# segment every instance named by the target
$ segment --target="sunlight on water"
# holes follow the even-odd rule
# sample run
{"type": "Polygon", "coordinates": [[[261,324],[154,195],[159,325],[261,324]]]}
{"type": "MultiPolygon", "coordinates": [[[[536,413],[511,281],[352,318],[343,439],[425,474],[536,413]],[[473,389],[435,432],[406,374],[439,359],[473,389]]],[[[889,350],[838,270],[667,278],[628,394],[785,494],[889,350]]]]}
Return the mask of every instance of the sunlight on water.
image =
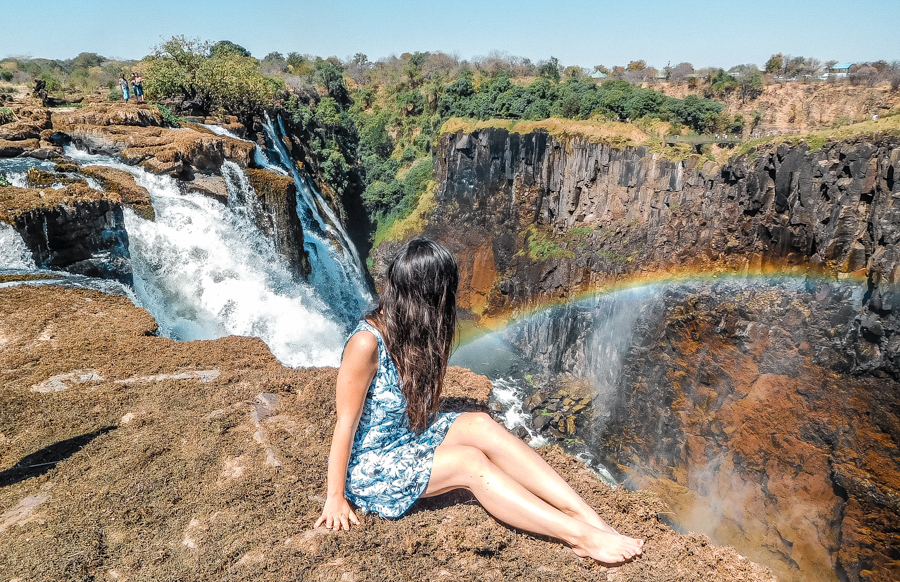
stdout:
{"type": "MultiPolygon", "coordinates": [[[[247,208],[226,206],[210,198],[197,194],[182,194],[173,178],[154,175],[103,156],[94,156],[70,149],[67,153],[80,161],[116,167],[132,173],[139,184],[149,190],[156,215],[155,221],[144,220],[126,208],[125,220],[134,275],[135,290],[140,302],[156,319],[163,335],[181,340],[211,339],[228,335],[260,337],[282,363],[293,366],[338,365],[344,338],[344,326],[310,286],[293,275],[285,261],[275,250],[273,242],[258,230],[247,208]]],[[[245,178],[229,182],[229,190],[249,187],[245,178]]],[[[224,173],[227,179],[244,173],[233,164],[224,173]]],[[[256,198],[245,191],[241,198],[252,201],[256,198]]]]}

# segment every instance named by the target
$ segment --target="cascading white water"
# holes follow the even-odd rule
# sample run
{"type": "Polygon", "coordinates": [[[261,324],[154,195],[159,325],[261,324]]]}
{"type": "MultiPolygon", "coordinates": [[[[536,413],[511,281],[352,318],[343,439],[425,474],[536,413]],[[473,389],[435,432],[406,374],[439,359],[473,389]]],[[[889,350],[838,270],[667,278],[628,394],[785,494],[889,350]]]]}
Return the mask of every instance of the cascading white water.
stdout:
{"type": "Polygon", "coordinates": [[[24,269],[28,270],[37,268],[32,256],[31,252],[17,231],[10,225],[4,222],[0,222],[0,269],[24,269]]]}
{"type": "MultiPolygon", "coordinates": [[[[254,161],[260,167],[293,178],[297,191],[297,210],[304,232],[304,246],[311,265],[310,283],[322,294],[323,300],[331,306],[349,327],[356,323],[361,315],[372,301],[361,260],[355,247],[339,221],[321,195],[310,183],[307,177],[298,170],[284,146],[285,131],[280,117],[274,124],[266,112],[263,127],[267,138],[278,158],[279,163],[273,163],[262,148],[256,147],[254,151],[254,161]]],[[[242,139],[226,129],[215,125],[204,125],[216,134],[238,139],[242,139]]]]}
{"type": "MultiPolygon", "coordinates": [[[[278,166],[271,163],[264,149],[257,147],[254,150],[254,161],[258,166],[273,170],[282,175],[288,176],[288,172],[278,166]]],[[[199,123],[198,125],[208,129],[217,135],[228,137],[249,143],[255,143],[250,140],[242,138],[225,128],[218,125],[199,123]]]]}
{"type": "Polygon", "coordinates": [[[125,221],[134,276],[135,290],[140,302],[156,319],[164,335],[180,340],[210,339],[234,334],[261,338],[281,362],[293,366],[336,365],[339,361],[346,327],[307,283],[297,280],[283,258],[277,254],[273,242],[259,231],[245,202],[256,199],[241,169],[228,161],[223,173],[229,186],[229,206],[198,194],[181,194],[175,180],[165,176],[156,176],[108,157],[91,155],[69,148],[66,153],[79,161],[109,166],[131,172],[138,184],[149,190],[156,217],[154,221],[144,220],[126,208],[125,221]]]}
{"type": "Polygon", "coordinates": [[[304,232],[304,247],[308,254],[311,267],[310,282],[322,293],[325,300],[350,324],[354,324],[372,300],[366,281],[363,267],[355,247],[339,221],[316,189],[312,187],[306,176],[301,174],[287,152],[282,139],[285,134],[281,119],[277,118],[277,128],[265,113],[264,131],[280,161],[280,168],[276,165],[262,166],[272,170],[281,169],[290,172],[297,189],[297,210],[304,232]]]}

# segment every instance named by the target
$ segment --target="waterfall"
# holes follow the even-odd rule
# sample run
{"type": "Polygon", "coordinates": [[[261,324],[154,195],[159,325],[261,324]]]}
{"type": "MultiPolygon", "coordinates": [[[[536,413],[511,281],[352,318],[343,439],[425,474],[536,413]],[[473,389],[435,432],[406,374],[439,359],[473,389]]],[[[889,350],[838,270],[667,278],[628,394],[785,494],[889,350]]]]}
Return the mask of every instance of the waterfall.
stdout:
{"type": "Polygon", "coordinates": [[[152,221],[142,219],[129,209],[125,209],[125,225],[128,232],[136,295],[141,305],[154,316],[163,335],[180,340],[212,339],[228,335],[254,336],[262,339],[281,362],[293,366],[338,365],[347,325],[322,298],[322,294],[309,284],[297,280],[284,259],[276,251],[273,242],[256,228],[251,207],[256,198],[242,169],[228,161],[222,171],[230,192],[227,206],[201,194],[182,194],[176,181],[170,177],[153,175],[138,167],[128,166],[106,156],[93,156],[68,147],[67,154],[81,162],[110,166],[130,172],[139,184],[150,192],[156,218],[152,221]]]}
{"type": "Polygon", "coordinates": [[[372,301],[361,260],[355,247],[339,221],[321,195],[311,184],[305,173],[301,173],[289,155],[284,145],[285,133],[281,119],[277,117],[277,125],[265,114],[264,129],[268,140],[278,157],[280,165],[262,165],[268,169],[287,171],[294,180],[297,190],[297,212],[304,230],[304,245],[309,257],[311,268],[310,282],[350,325],[355,324],[372,301]]]}
{"type": "MultiPolygon", "coordinates": [[[[273,163],[263,148],[256,147],[254,151],[254,161],[259,167],[293,178],[297,191],[297,212],[304,230],[304,248],[308,255],[311,268],[310,282],[348,328],[353,326],[372,301],[361,260],[355,247],[337,217],[319,193],[312,185],[307,176],[298,169],[284,146],[286,133],[280,117],[274,124],[266,112],[263,126],[266,136],[280,163],[273,163]]],[[[202,125],[215,133],[237,139],[241,139],[226,129],[215,125],[202,125]]]]}
{"type": "Polygon", "coordinates": [[[10,225],[4,222],[0,222],[0,269],[22,269],[29,270],[37,268],[33,259],[31,252],[17,231],[10,225]]]}

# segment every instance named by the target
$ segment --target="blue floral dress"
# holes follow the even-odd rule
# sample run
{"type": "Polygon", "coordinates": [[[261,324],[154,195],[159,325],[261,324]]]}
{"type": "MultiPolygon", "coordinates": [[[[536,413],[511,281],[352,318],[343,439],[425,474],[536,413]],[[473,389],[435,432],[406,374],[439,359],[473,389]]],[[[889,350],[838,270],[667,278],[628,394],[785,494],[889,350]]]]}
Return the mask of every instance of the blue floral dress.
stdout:
{"type": "Polygon", "coordinates": [[[379,367],[368,390],[349,460],[345,492],[345,497],[366,512],[375,512],[385,517],[400,517],[423,494],[430,479],[435,448],[444,440],[447,432],[460,413],[440,413],[435,421],[421,434],[411,431],[406,413],[406,401],[399,387],[400,383],[399,373],[377,329],[363,319],[350,337],[360,331],[369,331],[376,337],[378,344],[379,367]]]}

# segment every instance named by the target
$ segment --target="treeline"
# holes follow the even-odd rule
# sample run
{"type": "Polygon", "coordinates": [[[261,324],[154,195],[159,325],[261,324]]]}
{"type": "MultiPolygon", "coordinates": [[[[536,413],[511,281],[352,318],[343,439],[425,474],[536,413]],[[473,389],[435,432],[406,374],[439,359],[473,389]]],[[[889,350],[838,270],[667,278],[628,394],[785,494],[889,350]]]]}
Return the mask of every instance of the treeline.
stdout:
{"type": "MultiPolygon", "coordinates": [[[[166,102],[184,114],[225,112],[237,115],[247,126],[264,111],[277,111],[306,146],[311,167],[339,197],[349,189],[358,189],[367,208],[382,229],[411,211],[431,181],[432,151],[442,125],[450,118],[539,120],[554,117],[579,120],[622,121],[653,119],[669,122],[672,132],[724,133],[737,134],[752,129],[759,120],[728,115],[716,100],[734,94],[745,100],[757,97],[768,83],[794,79],[817,80],[837,63],[775,53],[761,68],[751,63],[728,68],[696,68],[689,62],[657,69],[640,59],[618,66],[562,66],[555,57],[537,62],[501,53],[466,60],[441,52],[415,52],[371,61],[361,52],[345,59],[274,51],[259,59],[231,41],[210,42],[174,37],[139,62],[113,61],[88,52],[70,60],[8,59],[0,64],[0,80],[23,82],[41,77],[52,91],[111,86],[120,73],[136,69],[143,73],[148,99],[166,102]],[[695,92],[681,100],[655,89],[662,82],[686,84],[695,92]]],[[[855,63],[848,71],[848,80],[870,84],[889,81],[896,90],[900,73],[898,62],[855,63]]],[[[120,93],[110,90],[110,99],[120,93]]]]}
{"type": "Polygon", "coordinates": [[[39,58],[13,57],[0,60],[0,80],[10,83],[22,83],[30,85],[37,79],[43,80],[47,91],[51,93],[89,93],[105,87],[110,92],[108,96],[114,100],[117,96],[111,91],[115,86],[116,81],[122,73],[129,76],[136,61],[111,59],[95,53],[84,52],[71,59],[56,60],[39,58]]]}

